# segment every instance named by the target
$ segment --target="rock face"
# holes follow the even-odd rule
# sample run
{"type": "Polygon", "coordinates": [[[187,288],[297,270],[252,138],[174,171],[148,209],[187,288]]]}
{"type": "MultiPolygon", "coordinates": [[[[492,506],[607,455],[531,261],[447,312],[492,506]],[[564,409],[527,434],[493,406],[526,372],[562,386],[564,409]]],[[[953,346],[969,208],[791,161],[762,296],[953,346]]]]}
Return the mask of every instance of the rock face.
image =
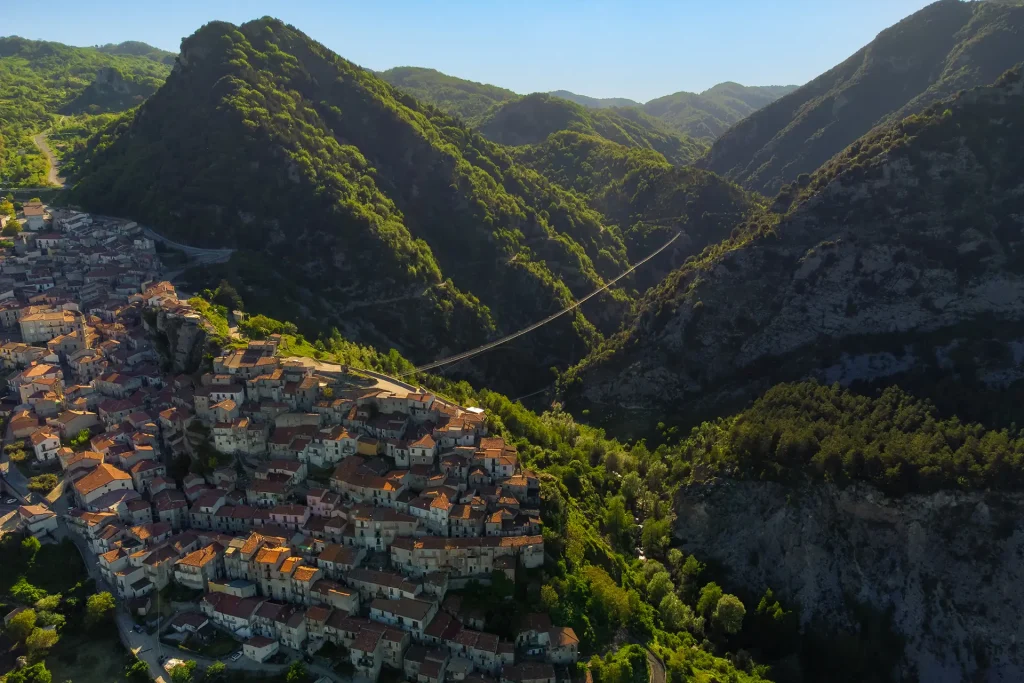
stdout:
{"type": "Polygon", "coordinates": [[[798,604],[803,625],[816,621],[848,629],[853,623],[849,599],[881,611],[891,610],[893,628],[905,637],[903,674],[916,672],[917,680],[940,683],[980,680],[999,683],[1024,680],[1024,654],[1016,646],[1024,636],[1024,593],[1018,589],[1024,579],[1024,496],[1016,494],[942,493],[891,499],[862,484],[842,490],[829,485],[810,485],[796,489],[773,483],[726,480],[682,489],[677,498],[675,536],[686,550],[721,563],[729,571],[731,581],[759,594],[769,587],[783,600],[798,604]]]}
{"type": "Polygon", "coordinates": [[[200,366],[207,344],[208,336],[198,316],[186,316],[172,315],[160,309],[152,321],[146,320],[147,327],[157,341],[157,346],[164,360],[175,374],[194,372],[200,366]]]}
{"type": "MultiPolygon", "coordinates": [[[[796,196],[779,196],[775,215],[767,217],[754,236],[735,238],[712,254],[677,271],[644,303],[634,325],[578,368],[568,397],[595,404],[653,411],[653,420],[678,416],[681,408],[703,417],[747,401],[774,383],[815,375],[827,377],[826,369],[858,362],[858,355],[887,354],[935,359],[952,338],[997,340],[1005,346],[1024,320],[1024,174],[1009,150],[1024,142],[1024,100],[1018,72],[996,86],[974,90],[929,110],[925,115],[873,131],[806,180],[796,196]]],[[[1005,350],[1010,366],[1016,354],[1005,350]]]]}

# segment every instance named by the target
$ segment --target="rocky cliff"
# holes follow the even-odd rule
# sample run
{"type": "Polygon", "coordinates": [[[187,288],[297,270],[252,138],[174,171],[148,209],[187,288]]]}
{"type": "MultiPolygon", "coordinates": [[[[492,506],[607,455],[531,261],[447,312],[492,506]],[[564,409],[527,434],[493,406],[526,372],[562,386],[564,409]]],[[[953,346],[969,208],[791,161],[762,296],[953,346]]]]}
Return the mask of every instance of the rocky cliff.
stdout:
{"type": "Polygon", "coordinates": [[[197,316],[183,317],[160,310],[143,319],[147,330],[153,337],[163,364],[176,374],[195,372],[201,363],[209,341],[209,336],[202,324],[202,320],[197,316]]]}
{"type": "Polygon", "coordinates": [[[714,483],[684,487],[677,495],[675,537],[687,551],[720,563],[728,571],[730,581],[758,595],[769,587],[782,599],[799,605],[802,623],[856,629],[853,604],[867,605],[881,612],[891,610],[893,629],[905,638],[901,673],[912,680],[940,683],[979,680],[997,683],[1024,680],[1024,655],[1016,645],[1024,636],[1024,594],[1018,588],[1024,577],[1024,496],[1017,494],[959,493],[944,492],[892,499],[863,484],[843,489],[823,484],[793,488],[770,482],[719,480],[714,483]]]}
{"type": "MultiPolygon", "coordinates": [[[[641,303],[637,321],[567,376],[570,399],[612,409],[634,408],[656,414],[644,420],[710,417],[727,404],[742,404],[775,383],[816,374],[825,378],[883,357],[950,360],[941,351],[955,340],[992,340],[1007,369],[1015,364],[1014,339],[1024,321],[1024,168],[1014,150],[1024,143],[1024,99],[1018,70],[993,86],[974,90],[894,125],[877,128],[777,200],[772,212],[677,271],[641,303]]],[[[985,372],[996,377],[1001,369],[989,366],[985,372]]]]}

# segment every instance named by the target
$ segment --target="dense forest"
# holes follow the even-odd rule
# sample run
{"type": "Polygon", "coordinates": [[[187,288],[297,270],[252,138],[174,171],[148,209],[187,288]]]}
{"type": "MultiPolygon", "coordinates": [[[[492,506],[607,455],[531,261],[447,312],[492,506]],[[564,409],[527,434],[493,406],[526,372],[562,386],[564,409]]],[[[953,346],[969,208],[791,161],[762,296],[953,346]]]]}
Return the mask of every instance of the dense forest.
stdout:
{"type": "MultiPolygon", "coordinates": [[[[630,136],[636,137],[638,124],[650,134],[651,129],[661,129],[657,136],[663,138],[668,131],[685,140],[691,139],[702,147],[723,133],[728,127],[793,90],[797,86],[745,86],[731,82],[721,83],[700,93],[678,92],[651,100],[644,105],[625,98],[594,98],[563,90],[528,95],[524,98],[507,89],[457,78],[434,70],[412,67],[397,67],[380,73],[383,79],[418,99],[459,117],[476,128],[489,121],[489,137],[515,144],[539,141],[555,130],[590,128],[609,130],[617,126],[626,129],[606,137],[625,144],[630,136]],[[614,110],[609,116],[590,119],[565,103],[572,103],[590,110],[614,110]],[[522,104],[506,107],[501,105],[522,99],[522,104]],[[634,124],[623,124],[623,117],[634,124]]],[[[690,156],[680,156],[656,147],[673,161],[690,161],[690,156]]]]}
{"type": "Polygon", "coordinates": [[[645,102],[642,108],[645,113],[662,121],[670,128],[698,140],[711,141],[724,133],[729,127],[765,106],[794,90],[798,86],[746,86],[726,81],[700,93],[679,92],[645,102]]]}
{"type": "Polygon", "coordinates": [[[994,3],[944,0],[931,4],[882,32],[873,41],[840,64],[795,91],[751,114],[717,139],[700,165],[730,178],[749,189],[771,195],[803,173],[809,173],[877,125],[897,121],[963,89],[988,84],[1024,58],[1024,41],[1019,40],[1024,23],[1024,6],[1018,1],[994,3]]]}
{"type": "Polygon", "coordinates": [[[476,120],[496,104],[517,98],[517,94],[507,89],[452,77],[432,69],[413,67],[396,67],[379,73],[382,79],[419,100],[432,105],[467,122],[476,120]]]}
{"type": "Polygon", "coordinates": [[[101,48],[78,48],[51,42],[31,41],[16,37],[0,38],[0,184],[35,186],[46,184],[47,162],[32,142],[32,136],[46,130],[65,114],[93,115],[113,111],[121,111],[138,105],[158,88],[170,71],[167,53],[140,43],[105,46],[101,48]],[[100,83],[95,82],[101,72],[107,75],[100,83]]]}
{"type": "Polygon", "coordinates": [[[472,123],[484,136],[499,143],[516,146],[543,142],[551,133],[570,131],[599,136],[627,147],[653,149],[675,164],[688,164],[704,152],[704,146],[672,131],[657,120],[637,110],[631,109],[588,109],[581,105],[546,94],[534,94],[501,103],[472,123]]]}

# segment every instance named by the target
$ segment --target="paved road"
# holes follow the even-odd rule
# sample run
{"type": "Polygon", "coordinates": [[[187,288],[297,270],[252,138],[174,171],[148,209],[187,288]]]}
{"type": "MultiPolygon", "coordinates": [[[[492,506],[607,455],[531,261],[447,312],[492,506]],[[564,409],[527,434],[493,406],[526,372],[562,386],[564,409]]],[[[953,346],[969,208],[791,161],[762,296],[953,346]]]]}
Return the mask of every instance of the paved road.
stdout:
{"type": "Polygon", "coordinates": [[[58,176],[59,164],[53,152],[46,141],[47,133],[40,133],[32,137],[33,142],[46,157],[49,163],[49,171],[47,181],[49,184],[61,187],[65,187],[65,178],[58,176]]]}
{"type": "Polygon", "coordinates": [[[213,249],[190,246],[179,243],[169,239],[161,235],[150,228],[144,226],[143,231],[146,236],[169,247],[182,251],[187,255],[195,259],[204,261],[210,263],[214,263],[227,261],[235,250],[228,248],[213,249]]]}

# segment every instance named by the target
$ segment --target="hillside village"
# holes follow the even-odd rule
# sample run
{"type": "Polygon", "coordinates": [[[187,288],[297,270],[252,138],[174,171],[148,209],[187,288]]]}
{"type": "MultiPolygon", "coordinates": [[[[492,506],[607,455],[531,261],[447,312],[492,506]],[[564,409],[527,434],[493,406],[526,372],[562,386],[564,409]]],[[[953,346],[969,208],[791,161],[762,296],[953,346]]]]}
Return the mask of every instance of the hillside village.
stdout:
{"type": "Polygon", "coordinates": [[[70,534],[128,612],[163,642],[203,643],[228,637],[240,644],[230,663],[284,662],[325,652],[342,653],[355,680],[377,680],[384,666],[418,682],[554,683],[569,676],[580,642],[571,628],[554,626],[545,614],[530,614],[508,640],[488,631],[481,611],[466,604],[460,588],[521,580],[545,563],[538,477],[520,464],[515,447],[488,433],[486,415],[390,377],[282,355],[279,335],[260,340],[235,339],[195,374],[175,374],[159,335],[171,326],[202,327],[204,318],[165,280],[154,242],[134,223],[26,205],[25,231],[0,256],[0,356],[11,397],[1,405],[7,421],[5,444],[22,443],[27,462],[7,465],[4,497],[16,495],[18,529],[47,542],[70,534]],[[14,483],[21,469],[59,472],[60,484],[50,495],[27,499],[14,483]],[[170,614],[159,596],[176,595],[170,614]]]}

